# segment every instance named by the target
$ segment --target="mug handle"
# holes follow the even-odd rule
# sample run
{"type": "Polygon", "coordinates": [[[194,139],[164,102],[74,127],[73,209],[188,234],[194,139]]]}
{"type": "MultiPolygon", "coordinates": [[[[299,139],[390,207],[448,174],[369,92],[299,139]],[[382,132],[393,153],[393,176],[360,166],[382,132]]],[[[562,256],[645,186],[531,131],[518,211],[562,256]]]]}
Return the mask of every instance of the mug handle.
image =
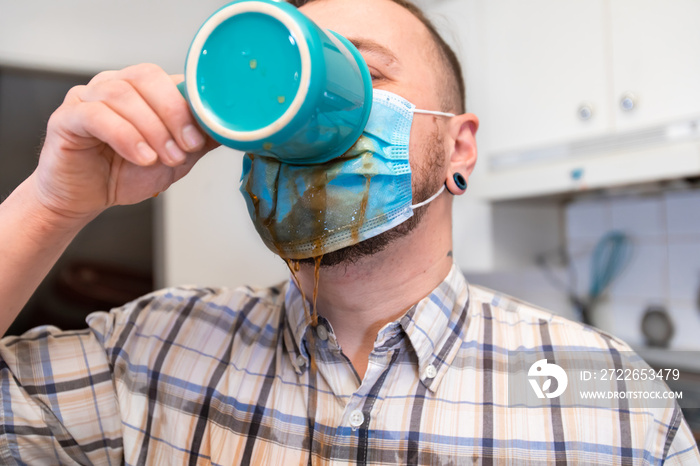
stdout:
{"type": "Polygon", "coordinates": [[[183,81],[178,84],[177,83],[177,88],[181,94],[185,99],[189,101],[186,91],[186,83],[183,79],[183,81]]]}

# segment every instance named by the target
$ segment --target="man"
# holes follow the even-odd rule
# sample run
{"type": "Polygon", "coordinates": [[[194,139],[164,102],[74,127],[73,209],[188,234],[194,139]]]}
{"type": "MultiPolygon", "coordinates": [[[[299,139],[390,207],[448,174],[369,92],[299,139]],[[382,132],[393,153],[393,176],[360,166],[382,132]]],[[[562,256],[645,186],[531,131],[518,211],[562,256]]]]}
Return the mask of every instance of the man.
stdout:
{"type": "MultiPolygon", "coordinates": [[[[342,463],[381,464],[566,464],[691,464],[700,458],[678,408],[636,410],[563,407],[555,403],[533,411],[507,407],[503,397],[507,353],[525,347],[546,353],[569,346],[623,352],[627,347],[612,337],[466,284],[451,258],[451,198],[466,192],[457,173],[468,179],[476,160],[477,117],[464,113],[460,71],[418,12],[399,0],[318,0],[300,6],[312,20],[355,41],[372,71],[375,88],[393,92],[422,108],[460,114],[451,118],[424,116],[414,118],[410,143],[414,202],[424,201],[444,184],[448,189],[408,222],[382,236],[329,256],[321,271],[317,305],[321,317],[314,328],[307,319],[302,294],[313,295],[313,263],[301,263],[298,282],[262,290],[171,289],[152,294],[109,313],[92,314],[86,331],[68,332],[42,327],[21,337],[7,337],[0,347],[0,459],[3,464],[120,464],[309,464],[342,463]]],[[[186,174],[198,159],[215,145],[200,133],[171,78],[152,65],[99,74],[86,86],[73,89],[51,119],[37,170],[0,207],[0,289],[3,332],[79,229],[110,205],[136,203],[161,191],[186,174]]]]}

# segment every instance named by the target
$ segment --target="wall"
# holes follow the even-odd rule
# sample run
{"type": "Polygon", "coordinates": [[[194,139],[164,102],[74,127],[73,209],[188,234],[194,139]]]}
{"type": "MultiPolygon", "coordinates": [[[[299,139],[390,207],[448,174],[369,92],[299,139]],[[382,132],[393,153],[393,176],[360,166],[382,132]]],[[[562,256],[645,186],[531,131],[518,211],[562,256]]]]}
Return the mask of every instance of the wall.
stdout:
{"type": "MultiPolygon", "coordinates": [[[[67,286],[66,277],[71,276],[70,285],[83,284],[70,272],[77,264],[89,264],[93,275],[90,279],[94,294],[106,297],[125,284],[108,282],[109,273],[116,267],[143,283],[137,291],[150,291],[153,266],[153,202],[148,201],[135,206],[112,208],[105,212],[80,232],[39,287],[7,334],[17,334],[41,324],[53,324],[65,328],[84,328],[84,317],[90,312],[112,305],[119,305],[139,295],[134,293],[119,299],[100,300],[99,304],[84,295],[76,294],[75,286],[67,286]]],[[[62,102],[67,91],[73,86],[87,82],[89,76],[0,68],[0,202],[35,170],[48,117],[62,102]]]]}
{"type": "Polygon", "coordinates": [[[575,261],[580,278],[580,287],[587,287],[590,267],[587,259],[598,238],[607,231],[618,230],[627,233],[633,241],[633,252],[629,265],[610,289],[607,299],[596,314],[601,327],[612,330],[615,334],[632,344],[643,344],[643,339],[639,330],[643,313],[649,305],[661,305],[667,309],[674,323],[675,333],[671,346],[676,349],[700,348],[697,336],[700,332],[700,310],[697,305],[700,287],[700,190],[690,190],[646,195],[635,195],[585,200],[572,204],[567,211],[568,248],[575,261]]]}
{"type": "MultiPolygon", "coordinates": [[[[676,332],[669,346],[674,349],[700,349],[700,313],[698,298],[700,289],[700,189],[683,189],[647,194],[634,193],[614,195],[593,194],[570,203],[565,210],[566,247],[577,277],[575,289],[579,295],[588,290],[590,282],[590,261],[595,245],[605,233],[614,230],[624,232],[632,241],[632,254],[627,266],[603,296],[600,305],[593,315],[595,325],[636,346],[645,344],[640,328],[643,312],[651,305],[665,306],[673,321],[676,332]]],[[[562,283],[556,286],[536,265],[521,270],[488,274],[466,274],[469,280],[521,298],[570,318],[576,316],[561,287],[569,283],[567,271],[562,267],[554,267],[554,276],[562,283]]],[[[552,251],[558,246],[552,243],[552,251]]]]}
{"type": "Polygon", "coordinates": [[[243,197],[238,190],[241,173],[242,153],[225,148],[219,148],[206,155],[194,168],[190,174],[171,187],[160,199],[164,216],[162,236],[165,240],[160,246],[163,250],[164,269],[160,271],[159,285],[198,284],[204,286],[265,286],[274,284],[286,278],[288,274],[285,263],[265,247],[257,234],[249,217],[243,197]]]}
{"type": "Polygon", "coordinates": [[[100,0],[62,0],[58,2],[46,0],[22,1],[0,0],[0,64],[6,65],[63,71],[74,71],[92,74],[105,69],[116,69],[142,62],[157,63],[170,73],[181,73],[184,66],[184,59],[191,40],[201,23],[215,10],[228,2],[224,0],[122,0],[118,1],[100,0]]]}

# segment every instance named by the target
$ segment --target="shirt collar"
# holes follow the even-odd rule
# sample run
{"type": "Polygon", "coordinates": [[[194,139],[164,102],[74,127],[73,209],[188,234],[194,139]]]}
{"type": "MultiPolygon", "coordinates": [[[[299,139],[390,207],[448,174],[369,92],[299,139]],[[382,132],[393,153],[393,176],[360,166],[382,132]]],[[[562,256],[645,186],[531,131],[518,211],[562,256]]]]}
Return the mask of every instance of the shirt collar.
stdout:
{"type": "MultiPolygon", "coordinates": [[[[435,391],[461,346],[466,328],[465,322],[468,316],[469,298],[468,283],[455,263],[446,278],[426,297],[410,308],[402,318],[384,327],[380,332],[378,340],[390,338],[397,328],[402,328],[418,358],[420,380],[430,391],[435,391]]],[[[292,362],[299,374],[304,369],[299,365],[297,359],[300,355],[308,361],[308,356],[303,342],[310,324],[307,320],[302,295],[295,283],[290,278],[285,297],[285,309],[287,326],[285,340],[292,362]]],[[[329,323],[320,316],[319,320],[329,329],[329,341],[335,338],[329,323]]]]}
{"type": "Polygon", "coordinates": [[[418,358],[420,380],[430,390],[434,392],[450,366],[462,345],[466,331],[469,306],[469,290],[467,282],[457,265],[453,264],[452,268],[443,282],[428,296],[416,304],[400,319],[400,323],[410,342],[418,358]]]}

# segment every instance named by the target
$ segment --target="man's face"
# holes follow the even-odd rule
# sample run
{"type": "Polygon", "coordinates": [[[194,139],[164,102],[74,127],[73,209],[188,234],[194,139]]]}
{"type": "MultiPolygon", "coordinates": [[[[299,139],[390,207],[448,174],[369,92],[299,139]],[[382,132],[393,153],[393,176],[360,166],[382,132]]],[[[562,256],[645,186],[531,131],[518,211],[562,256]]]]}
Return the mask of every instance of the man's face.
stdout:
{"type": "MultiPolygon", "coordinates": [[[[407,10],[389,0],[318,0],[305,5],[300,10],[320,26],[343,35],[356,45],[366,61],[373,79],[373,88],[390,91],[403,97],[422,109],[441,110],[438,91],[441,85],[437,80],[438,70],[437,49],[428,31],[422,23],[407,10]]],[[[434,136],[437,120],[429,116],[418,115],[414,119],[411,134],[411,157],[421,157],[426,141],[434,136]]]]}
{"type": "MultiPolygon", "coordinates": [[[[373,88],[392,92],[408,100],[420,109],[441,110],[439,94],[437,49],[430,34],[423,24],[407,10],[389,0],[318,0],[302,6],[300,10],[321,27],[337,32],[355,44],[365,59],[373,79],[373,88]]],[[[413,181],[413,202],[418,203],[432,196],[445,181],[446,151],[443,134],[446,129],[445,119],[418,114],[413,120],[409,150],[413,181]]],[[[379,251],[394,239],[409,233],[418,223],[425,212],[425,208],[417,210],[412,218],[392,230],[341,251],[328,254],[324,258],[323,265],[333,265],[358,258],[379,251]]]]}

